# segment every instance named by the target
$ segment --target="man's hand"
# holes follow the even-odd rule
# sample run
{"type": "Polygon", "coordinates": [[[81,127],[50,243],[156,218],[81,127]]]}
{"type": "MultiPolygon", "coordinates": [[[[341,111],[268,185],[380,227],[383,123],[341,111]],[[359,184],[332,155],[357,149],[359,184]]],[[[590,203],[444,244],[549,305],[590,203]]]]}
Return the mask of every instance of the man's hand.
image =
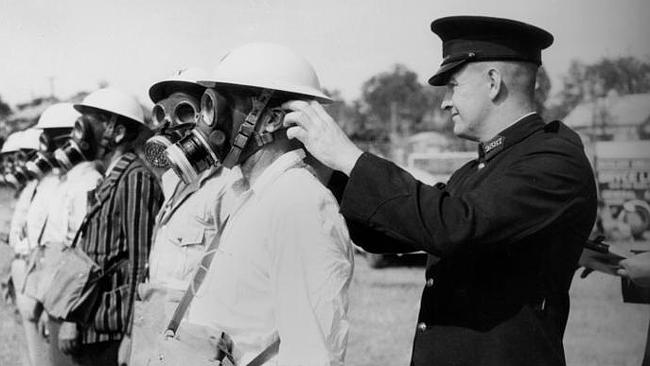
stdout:
{"type": "Polygon", "coordinates": [[[591,272],[596,271],[602,272],[611,275],[617,275],[617,271],[619,268],[619,261],[623,258],[611,253],[602,253],[586,248],[585,248],[580,258],[579,263],[580,266],[585,267],[580,276],[582,278],[586,278],[591,272]]]}
{"type": "Polygon", "coordinates": [[[622,260],[619,264],[621,268],[617,271],[619,275],[630,279],[639,286],[644,287],[650,287],[650,252],[643,252],[645,253],[638,254],[626,259],[622,260]]]}
{"type": "Polygon", "coordinates": [[[58,343],[59,349],[65,354],[69,355],[74,353],[78,350],[79,344],[79,335],[76,323],[68,322],[63,322],[59,328],[58,343]]]}
{"type": "Polygon", "coordinates": [[[48,339],[49,334],[48,331],[48,327],[49,317],[46,311],[42,311],[37,323],[37,328],[38,332],[43,338],[48,339]]]}
{"type": "Polygon", "coordinates": [[[348,137],[317,101],[296,101],[286,102],[281,108],[293,111],[285,115],[283,124],[287,128],[287,135],[289,139],[295,138],[302,142],[307,150],[317,159],[328,167],[342,172],[349,176],[351,171],[362,152],[348,137]]]}
{"type": "Polygon", "coordinates": [[[118,354],[118,366],[128,366],[128,362],[130,358],[132,341],[130,335],[124,335],[119,347],[118,354]]]}

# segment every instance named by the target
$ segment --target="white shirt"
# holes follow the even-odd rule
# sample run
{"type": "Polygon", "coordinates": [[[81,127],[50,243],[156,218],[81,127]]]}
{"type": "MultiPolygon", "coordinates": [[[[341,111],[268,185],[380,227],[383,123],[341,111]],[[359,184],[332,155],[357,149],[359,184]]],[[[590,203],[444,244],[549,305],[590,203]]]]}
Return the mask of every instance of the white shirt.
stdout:
{"type": "Polygon", "coordinates": [[[16,202],[10,223],[9,244],[16,254],[27,255],[30,250],[29,243],[27,239],[26,220],[28,211],[38,184],[38,181],[34,180],[30,180],[21,191],[16,202]]]}
{"type": "Polygon", "coordinates": [[[49,209],[56,196],[56,193],[61,182],[58,170],[54,170],[42,178],[41,178],[36,188],[36,193],[35,193],[28,211],[26,221],[27,234],[30,250],[42,243],[41,239],[44,232],[44,227],[49,209]]]}
{"type": "Polygon", "coordinates": [[[179,180],[172,178],[177,175],[170,170],[162,175],[163,189],[166,199],[156,219],[156,226],[149,261],[149,280],[152,286],[184,291],[188,284],[204,253],[205,248],[213,239],[217,231],[222,225],[221,203],[220,201],[221,193],[228,183],[229,175],[226,169],[210,170],[201,175],[198,182],[187,185],[179,180]]]}
{"type": "Polygon", "coordinates": [[[349,328],[347,315],[348,305],[348,289],[353,270],[353,250],[347,229],[335,198],[310,172],[302,162],[305,155],[301,149],[284,154],[264,170],[252,187],[241,195],[240,205],[232,213],[222,235],[220,244],[209,271],[189,310],[188,321],[228,332],[234,342],[234,355],[238,364],[245,365],[265,348],[278,334],[281,340],[279,352],[267,365],[343,365],[349,328]]]}
{"type": "Polygon", "coordinates": [[[88,206],[88,192],[94,189],[102,178],[102,175],[97,170],[94,162],[81,162],[75,166],[65,174],[61,176],[61,182],[58,186],[56,192],[52,197],[52,203],[49,208],[47,215],[47,221],[40,244],[55,243],[61,243],[70,246],[86,214],[88,206]]]}

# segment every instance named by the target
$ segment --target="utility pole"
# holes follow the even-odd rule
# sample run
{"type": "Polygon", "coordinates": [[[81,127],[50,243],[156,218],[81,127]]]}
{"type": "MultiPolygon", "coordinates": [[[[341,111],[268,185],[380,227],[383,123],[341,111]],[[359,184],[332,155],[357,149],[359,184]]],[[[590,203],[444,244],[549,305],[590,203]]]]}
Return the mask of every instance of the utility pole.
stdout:
{"type": "Polygon", "coordinates": [[[55,77],[53,76],[52,76],[48,77],[48,78],[50,90],[50,98],[54,98],[55,90],[55,77]]]}

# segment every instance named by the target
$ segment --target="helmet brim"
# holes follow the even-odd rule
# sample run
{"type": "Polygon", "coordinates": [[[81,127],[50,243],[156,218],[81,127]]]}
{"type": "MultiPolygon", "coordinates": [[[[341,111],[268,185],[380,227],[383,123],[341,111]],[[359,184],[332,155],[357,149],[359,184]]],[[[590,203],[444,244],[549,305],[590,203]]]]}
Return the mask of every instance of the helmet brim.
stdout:
{"type": "Polygon", "coordinates": [[[149,90],[149,96],[153,103],[157,103],[161,100],[176,92],[185,92],[189,94],[196,95],[198,99],[207,88],[199,83],[182,80],[166,80],[157,82],[152,85],[149,90]]]}
{"type": "Polygon", "coordinates": [[[303,96],[307,99],[314,99],[324,104],[329,104],[334,102],[331,98],[320,91],[312,88],[309,88],[292,85],[283,85],[280,83],[270,81],[258,82],[250,82],[244,83],[240,81],[218,80],[220,81],[208,80],[202,80],[197,82],[206,88],[231,87],[251,87],[255,88],[276,90],[283,93],[294,94],[298,96],[303,96]]]}

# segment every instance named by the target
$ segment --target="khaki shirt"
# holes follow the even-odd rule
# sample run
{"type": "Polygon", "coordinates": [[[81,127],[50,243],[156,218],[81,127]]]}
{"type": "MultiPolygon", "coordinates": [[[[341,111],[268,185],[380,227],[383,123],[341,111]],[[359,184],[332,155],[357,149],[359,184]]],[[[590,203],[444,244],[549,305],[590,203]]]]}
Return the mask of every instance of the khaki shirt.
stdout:
{"type": "Polygon", "coordinates": [[[163,175],[163,191],[166,195],[164,204],[157,216],[151,253],[149,259],[149,278],[151,285],[177,290],[185,290],[188,285],[197,266],[203,255],[204,250],[215,236],[217,228],[221,227],[223,215],[221,211],[220,193],[229,181],[229,171],[221,169],[213,169],[204,173],[197,181],[187,185],[175,178],[174,173],[170,170],[163,175]]]}

